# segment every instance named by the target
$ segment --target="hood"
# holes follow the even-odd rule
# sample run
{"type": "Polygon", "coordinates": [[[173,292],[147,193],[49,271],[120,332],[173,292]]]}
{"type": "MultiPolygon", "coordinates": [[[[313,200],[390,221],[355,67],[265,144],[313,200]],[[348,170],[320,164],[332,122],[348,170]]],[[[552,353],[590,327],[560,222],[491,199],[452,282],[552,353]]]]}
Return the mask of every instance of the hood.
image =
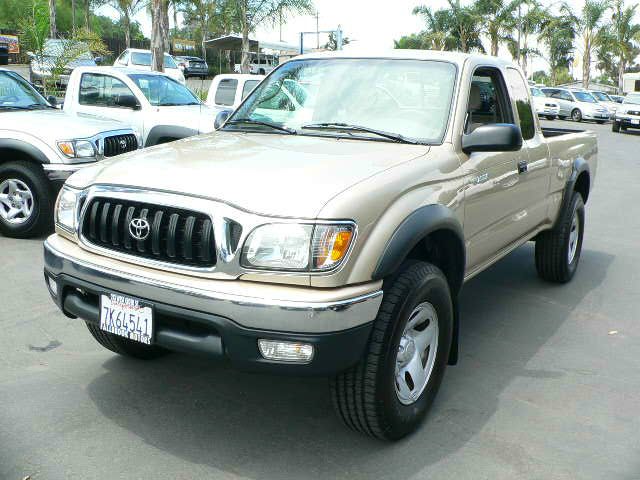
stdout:
{"type": "Polygon", "coordinates": [[[56,109],[13,112],[3,113],[1,123],[9,127],[9,129],[23,131],[30,133],[37,132],[37,136],[52,142],[58,140],[90,137],[102,132],[130,128],[119,122],[89,115],[75,114],[56,109]]]}
{"type": "Polygon", "coordinates": [[[193,137],[139,151],[104,161],[75,173],[67,183],[81,189],[93,184],[107,184],[185,193],[215,199],[249,211],[270,216],[305,218],[315,218],[327,201],[354,184],[428,152],[428,147],[384,142],[273,134],[217,132],[211,134],[193,137]]]}
{"type": "Polygon", "coordinates": [[[157,125],[167,124],[168,125],[178,125],[196,130],[200,133],[209,133],[214,131],[214,125],[215,117],[217,112],[206,105],[200,105],[169,106],[159,107],[153,107],[153,123],[157,125]]]}

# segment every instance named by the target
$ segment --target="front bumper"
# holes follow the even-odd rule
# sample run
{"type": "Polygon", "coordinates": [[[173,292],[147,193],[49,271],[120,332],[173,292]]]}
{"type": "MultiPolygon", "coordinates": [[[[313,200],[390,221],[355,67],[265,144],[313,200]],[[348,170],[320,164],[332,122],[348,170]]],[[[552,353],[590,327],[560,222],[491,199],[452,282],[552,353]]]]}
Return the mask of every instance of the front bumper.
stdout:
{"type": "Polygon", "coordinates": [[[618,123],[622,126],[629,128],[633,128],[640,129],[640,117],[635,117],[630,116],[626,117],[616,117],[615,120],[618,123]]]}
{"type": "Polygon", "coordinates": [[[308,375],[332,375],[354,365],[362,356],[382,299],[382,292],[377,283],[367,286],[347,287],[322,291],[323,301],[318,300],[318,290],[306,287],[278,286],[242,281],[218,281],[152,271],[148,268],[130,265],[86,252],[72,242],[53,234],[44,244],[45,276],[54,280],[57,286],[55,293],[50,290],[55,302],[67,316],[81,318],[89,322],[99,323],[99,299],[101,293],[118,293],[138,298],[153,305],[156,320],[154,343],[167,349],[228,359],[236,368],[308,375]],[[260,354],[257,343],[259,338],[310,343],[314,348],[314,356],[310,363],[298,364],[266,360],[260,354]],[[232,292],[225,284],[237,288],[241,282],[242,294],[232,292]],[[306,290],[310,299],[305,301],[302,295],[306,290]],[[201,288],[203,282],[210,287],[201,288]],[[109,261],[110,266],[100,265],[109,261]]]}
{"type": "Polygon", "coordinates": [[[611,114],[609,113],[593,112],[583,112],[583,119],[588,120],[602,121],[606,121],[611,119],[611,114]]]}

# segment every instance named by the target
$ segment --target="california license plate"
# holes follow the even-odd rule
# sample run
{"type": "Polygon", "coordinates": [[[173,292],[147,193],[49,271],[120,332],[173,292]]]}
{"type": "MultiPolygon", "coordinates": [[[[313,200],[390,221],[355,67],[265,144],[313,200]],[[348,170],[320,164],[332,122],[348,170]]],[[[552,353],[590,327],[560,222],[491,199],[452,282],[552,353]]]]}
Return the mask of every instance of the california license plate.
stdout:
{"type": "Polygon", "coordinates": [[[640,124],[640,119],[632,119],[631,122],[632,124],[636,125],[640,124]]]}
{"type": "Polygon", "coordinates": [[[151,306],[137,299],[117,294],[101,295],[100,310],[100,329],[107,332],[138,342],[143,343],[148,345],[152,343],[153,335],[153,310],[151,306]]]}

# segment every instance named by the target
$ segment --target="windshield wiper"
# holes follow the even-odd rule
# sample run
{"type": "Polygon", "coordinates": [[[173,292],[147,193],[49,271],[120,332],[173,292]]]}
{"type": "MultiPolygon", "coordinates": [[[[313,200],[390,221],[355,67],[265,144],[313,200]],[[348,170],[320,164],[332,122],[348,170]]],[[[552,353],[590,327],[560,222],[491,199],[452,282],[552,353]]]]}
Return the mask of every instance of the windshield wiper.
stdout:
{"type": "Polygon", "coordinates": [[[0,104],[0,109],[26,110],[33,110],[41,108],[55,108],[55,107],[43,104],[34,104],[23,106],[25,105],[4,105],[0,104]]]}
{"type": "Polygon", "coordinates": [[[327,122],[323,123],[318,123],[305,125],[300,128],[305,129],[321,130],[325,129],[334,130],[339,130],[359,132],[370,133],[399,142],[413,144],[422,144],[422,142],[412,138],[406,137],[401,134],[383,131],[363,126],[337,122],[327,122]]]}
{"type": "Polygon", "coordinates": [[[243,118],[239,119],[235,119],[227,121],[225,125],[245,124],[266,126],[271,128],[285,132],[289,134],[297,134],[298,132],[294,129],[287,127],[263,121],[255,120],[247,118],[243,118]]]}
{"type": "Polygon", "coordinates": [[[196,102],[183,103],[167,102],[165,103],[160,103],[156,106],[177,106],[196,105],[200,105],[200,103],[196,102]]]}

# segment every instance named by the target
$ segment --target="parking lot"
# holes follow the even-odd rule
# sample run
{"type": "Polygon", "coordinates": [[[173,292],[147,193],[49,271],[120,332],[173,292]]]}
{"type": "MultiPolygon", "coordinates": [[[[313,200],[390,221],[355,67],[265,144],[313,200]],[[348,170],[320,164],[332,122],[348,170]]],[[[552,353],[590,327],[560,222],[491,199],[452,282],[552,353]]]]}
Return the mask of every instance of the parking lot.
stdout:
{"type": "MultiPolygon", "coordinates": [[[[327,380],[246,374],[196,358],[175,354],[149,363],[118,357],[96,344],[81,321],[65,318],[50,299],[42,275],[42,239],[16,240],[0,237],[2,292],[0,316],[0,479],[147,478],[163,479],[226,478],[269,479],[349,478],[438,479],[637,479],[640,475],[640,330],[637,323],[640,300],[640,206],[637,199],[640,182],[640,133],[613,134],[610,125],[587,125],[599,133],[599,167],[595,188],[587,205],[586,232],[579,271],[571,283],[561,286],[543,283],[535,273],[532,244],[525,245],[465,285],[462,295],[461,359],[458,366],[448,368],[443,385],[423,428],[398,443],[383,443],[346,430],[332,411],[327,380]]],[[[571,128],[584,126],[555,120],[544,125],[571,128]]]]}

